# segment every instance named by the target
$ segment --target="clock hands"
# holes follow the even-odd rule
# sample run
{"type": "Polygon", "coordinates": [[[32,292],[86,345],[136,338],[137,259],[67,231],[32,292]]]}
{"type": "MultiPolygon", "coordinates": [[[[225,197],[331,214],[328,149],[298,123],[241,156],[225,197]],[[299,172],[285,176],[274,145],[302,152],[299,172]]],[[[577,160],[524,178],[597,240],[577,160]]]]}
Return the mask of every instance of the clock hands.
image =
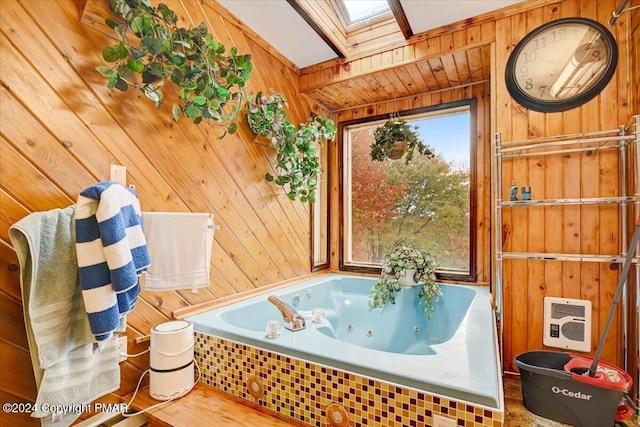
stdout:
{"type": "Polygon", "coordinates": [[[565,98],[573,95],[579,89],[591,85],[600,75],[604,70],[606,63],[601,52],[604,51],[604,43],[598,36],[595,40],[584,43],[578,46],[573,55],[557,79],[552,85],[550,89],[550,94],[556,98],[565,98]]]}

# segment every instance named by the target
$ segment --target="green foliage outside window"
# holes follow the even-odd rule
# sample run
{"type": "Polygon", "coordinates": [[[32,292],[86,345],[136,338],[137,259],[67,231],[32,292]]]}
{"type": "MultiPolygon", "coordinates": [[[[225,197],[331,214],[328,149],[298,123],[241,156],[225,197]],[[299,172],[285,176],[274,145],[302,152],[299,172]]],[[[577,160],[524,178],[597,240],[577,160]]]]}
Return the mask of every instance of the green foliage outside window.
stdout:
{"type": "Polygon", "coordinates": [[[375,127],[367,128],[360,127],[349,131],[351,164],[349,193],[350,225],[344,228],[350,232],[344,239],[349,242],[347,264],[361,265],[381,264],[398,239],[407,239],[434,256],[442,269],[455,274],[469,273],[470,265],[470,170],[468,165],[459,165],[444,157],[436,146],[428,146],[433,156],[416,154],[410,162],[396,161],[376,162],[370,158],[370,146],[373,140],[375,127]]]}

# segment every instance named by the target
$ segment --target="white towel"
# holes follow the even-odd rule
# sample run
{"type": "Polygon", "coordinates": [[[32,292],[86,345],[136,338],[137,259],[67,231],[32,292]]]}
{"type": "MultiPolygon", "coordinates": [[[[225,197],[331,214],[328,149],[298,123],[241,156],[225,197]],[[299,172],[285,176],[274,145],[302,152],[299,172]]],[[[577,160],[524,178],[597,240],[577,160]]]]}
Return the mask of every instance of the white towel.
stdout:
{"type": "Polygon", "coordinates": [[[75,246],[74,207],[30,214],[10,227],[9,234],[20,264],[21,272],[20,280],[22,293],[26,332],[38,391],[33,416],[41,419],[44,426],[67,426],[77,419],[80,413],[78,408],[105,394],[117,390],[120,384],[120,370],[118,362],[118,346],[115,340],[108,341],[101,350],[97,349],[85,310],[78,280],[78,269],[75,246]],[[67,408],[67,412],[52,414],[46,410],[53,408],[67,408]]]}
{"type": "Polygon", "coordinates": [[[184,213],[142,212],[145,238],[150,256],[153,262],[145,274],[144,289],[158,291],[184,289],[191,289],[196,293],[198,288],[208,286],[213,242],[215,230],[220,227],[214,225],[213,214],[203,213],[184,213]]]}

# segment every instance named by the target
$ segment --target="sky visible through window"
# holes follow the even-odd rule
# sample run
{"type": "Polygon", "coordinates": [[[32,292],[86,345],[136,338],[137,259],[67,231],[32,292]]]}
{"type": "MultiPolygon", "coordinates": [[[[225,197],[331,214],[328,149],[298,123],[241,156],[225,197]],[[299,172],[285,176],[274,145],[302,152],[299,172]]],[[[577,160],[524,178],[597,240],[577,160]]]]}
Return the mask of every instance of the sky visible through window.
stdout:
{"type": "Polygon", "coordinates": [[[345,6],[349,15],[350,22],[353,23],[368,19],[379,14],[389,10],[389,6],[386,0],[342,0],[345,6]]]}
{"type": "Polygon", "coordinates": [[[470,157],[470,153],[469,149],[470,139],[469,131],[470,127],[470,115],[468,111],[466,112],[432,117],[414,121],[409,124],[418,126],[418,133],[426,144],[432,146],[438,153],[442,153],[447,160],[454,163],[457,166],[463,165],[469,168],[470,157]]]}

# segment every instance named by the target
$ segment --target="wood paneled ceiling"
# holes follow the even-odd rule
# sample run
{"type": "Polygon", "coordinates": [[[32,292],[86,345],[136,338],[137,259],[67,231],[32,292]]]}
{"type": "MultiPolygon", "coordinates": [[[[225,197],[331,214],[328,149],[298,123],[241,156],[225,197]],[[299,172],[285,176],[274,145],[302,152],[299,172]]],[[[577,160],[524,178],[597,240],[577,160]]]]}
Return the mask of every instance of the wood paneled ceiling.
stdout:
{"type": "MultiPolygon", "coordinates": [[[[511,6],[478,15],[419,33],[411,31],[408,39],[402,36],[395,19],[379,22],[359,31],[348,34],[341,33],[332,10],[327,6],[327,2],[311,2],[303,0],[287,0],[297,4],[307,16],[325,30],[326,34],[343,53],[343,57],[300,69],[300,93],[330,111],[339,111],[357,107],[407,99],[418,95],[474,85],[488,81],[491,67],[491,49],[496,17],[513,14],[542,3],[548,4],[560,0],[534,0],[511,2],[511,6]]],[[[389,0],[390,4],[401,5],[401,0],[389,0]]],[[[463,7],[458,1],[454,7],[463,7]]]]}
{"type": "MultiPolygon", "coordinates": [[[[331,111],[335,111],[393,100],[399,100],[425,93],[438,91],[480,83],[488,80],[490,71],[490,45],[482,45],[454,52],[449,52],[429,57],[409,59],[396,66],[381,67],[380,69],[362,69],[363,63],[359,72],[349,73],[342,77],[338,76],[345,66],[341,63],[333,68],[320,70],[302,75],[300,91],[311,100],[320,104],[331,111]]],[[[351,63],[350,67],[356,65],[351,63]]]]}

